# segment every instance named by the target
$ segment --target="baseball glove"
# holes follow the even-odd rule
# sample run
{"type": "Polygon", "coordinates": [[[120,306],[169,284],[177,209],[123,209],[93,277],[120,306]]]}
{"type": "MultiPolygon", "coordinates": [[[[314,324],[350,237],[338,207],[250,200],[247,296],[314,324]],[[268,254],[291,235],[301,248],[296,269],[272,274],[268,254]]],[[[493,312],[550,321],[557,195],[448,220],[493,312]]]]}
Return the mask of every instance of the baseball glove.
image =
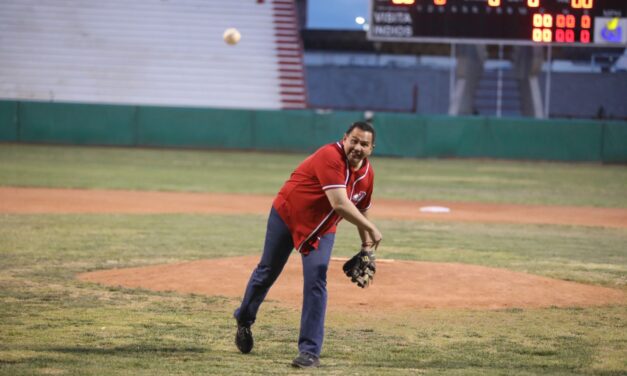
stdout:
{"type": "Polygon", "coordinates": [[[372,283],[376,270],[374,251],[368,251],[363,249],[355,255],[343,265],[343,272],[355,283],[362,288],[368,287],[372,283]]]}

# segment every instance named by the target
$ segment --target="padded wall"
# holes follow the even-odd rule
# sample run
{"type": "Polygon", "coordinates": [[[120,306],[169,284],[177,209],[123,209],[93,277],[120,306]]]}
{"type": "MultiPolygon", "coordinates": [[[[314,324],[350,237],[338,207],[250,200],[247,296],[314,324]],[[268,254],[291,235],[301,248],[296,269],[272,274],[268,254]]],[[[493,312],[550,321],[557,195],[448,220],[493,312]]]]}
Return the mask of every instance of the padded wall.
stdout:
{"type": "MultiPolygon", "coordinates": [[[[321,112],[305,110],[283,111],[111,105],[64,103],[0,101],[0,141],[9,142],[54,143],[90,145],[211,148],[311,152],[323,144],[339,139],[350,124],[363,118],[360,112],[321,112]]],[[[627,122],[552,119],[546,120],[475,117],[423,116],[409,114],[377,113],[374,119],[377,136],[375,154],[384,156],[415,157],[503,158],[510,159],[627,163],[627,122]]]]}

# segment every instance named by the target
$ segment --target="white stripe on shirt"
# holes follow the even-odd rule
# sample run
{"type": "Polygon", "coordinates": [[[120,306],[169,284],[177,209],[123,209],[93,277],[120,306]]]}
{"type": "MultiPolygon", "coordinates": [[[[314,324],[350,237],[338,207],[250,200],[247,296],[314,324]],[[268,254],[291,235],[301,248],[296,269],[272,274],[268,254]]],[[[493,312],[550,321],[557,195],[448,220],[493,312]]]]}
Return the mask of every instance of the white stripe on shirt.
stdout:
{"type": "Polygon", "coordinates": [[[340,185],[331,185],[323,186],[322,189],[325,190],[335,188],[346,188],[346,185],[338,184],[340,185]]]}

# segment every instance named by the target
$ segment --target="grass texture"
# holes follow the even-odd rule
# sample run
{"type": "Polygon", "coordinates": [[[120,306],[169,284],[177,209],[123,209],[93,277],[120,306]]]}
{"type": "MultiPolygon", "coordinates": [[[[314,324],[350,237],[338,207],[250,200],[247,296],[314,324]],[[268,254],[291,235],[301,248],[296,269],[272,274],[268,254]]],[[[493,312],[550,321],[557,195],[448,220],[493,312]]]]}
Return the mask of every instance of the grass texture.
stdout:
{"type": "MultiPolygon", "coordinates": [[[[252,153],[210,151],[46,146],[0,144],[0,184],[7,186],[21,186],[179,191],[275,194],[297,164],[305,158],[304,154],[252,153]]],[[[578,206],[627,207],[627,168],[623,166],[606,166],[590,164],[569,164],[561,163],[465,160],[429,160],[378,158],[373,157],[376,174],[375,195],[379,197],[415,200],[437,200],[578,206]]]]}
{"type": "MultiPolygon", "coordinates": [[[[259,216],[145,215],[4,215],[0,217],[1,256],[3,261],[0,271],[0,374],[12,375],[29,374],[167,375],[172,374],[293,374],[289,364],[297,350],[299,311],[265,302],[254,330],[258,344],[250,356],[239,355],[233,344],[234,324],[231,314],[238,303],[236,299],[99,286],[74,280],[75,273],[96,269],[157,264],[216,257],[259,254],[265,217],[259,216]]],[[[453,309],[405,311],[395,314],[357,311],[350,315],[330,309],[320,374],[497,374],[622,374],[626,369],[624,353],[627,349],[625,306],[590,308],[513,309],[490,311],[453,309]]],[[[627,270],[626,233],[620,230],[582,229],[560,226],[526,226],[382,221],[381,226],[390,241],[381,250],[381,256],[413,260],[450,261],[495,266],[627,290],[624,279],[627,270]]],[[[350,255],[357,234],[344,225],[337,238],[337,256],[350,255]]]]}
{"type": "MultiPolygon", "coordinates": [[[[265,302],[253,330],[257,344],[252,354],[240,355],[233,344],[234,322],[230,314],[240,301],[236,299],[102,286],[75,280],[76,273],[92,270],[148,265],[220,257],[259,254],[265,227],[265,216],[252,215],[0,215],[0,375],[226,375],[278,374],[373,375],[627,375],[627,311],[624,306],[488,310],[450,309],[426,309],[385,314],[358,310],[351,314],[329,309],[321,369],[297,372],[288,365],[296,353],[300,311],[265,302]]],[[[273,194],[304,155],[0,145],[0,185],[267,193],[273,194]]],[[[385,238],[379,257],[413,260],[478,264],[615,288],[627,292],[627,230],[568,226],[428,222],[424,221],[380,221],[385,238]]],[[[618,207],[626,206],[627,168],[615,166],[479,161],[425,161],[376,158],[378,195],[388,197],[618,207]]],[[[334,255],[350,256],[358,237],[349,224],[341,224],[334,255]]]]}

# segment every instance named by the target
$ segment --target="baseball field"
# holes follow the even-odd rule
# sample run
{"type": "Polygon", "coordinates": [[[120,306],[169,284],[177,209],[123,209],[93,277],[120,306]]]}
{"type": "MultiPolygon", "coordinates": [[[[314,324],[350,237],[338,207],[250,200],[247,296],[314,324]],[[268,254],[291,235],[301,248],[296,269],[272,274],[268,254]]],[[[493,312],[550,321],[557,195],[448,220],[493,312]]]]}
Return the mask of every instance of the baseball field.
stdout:
{"type": "MultiPolygon", "coordinates": [[[[254,330],[256,344],[252,354],[240,355],[233,343],[235,324],[231,316],[260,252],[271,198],[306,154],[289,154],[0,144],[0,375],[43,375],[302,374],[289,366],[295,355],[299,321],[300,266],[295,254],[263,307],[254,330]]],[[[375,285],[359,290],[338,272],[341,260],[352,255],[360,241],[351,225],[340,224],[329,277],[329,303],[322,367],[309,373],[325,374],[407,375],[424,374],[467,375],[627,375],[627,166],[479,160],[418,160],[375,157],[376,181],[372,216],[384,235],[375,285]],[[423,213],[419,208],[436,205],[451,208],[451,213],[423,213]]]]}

